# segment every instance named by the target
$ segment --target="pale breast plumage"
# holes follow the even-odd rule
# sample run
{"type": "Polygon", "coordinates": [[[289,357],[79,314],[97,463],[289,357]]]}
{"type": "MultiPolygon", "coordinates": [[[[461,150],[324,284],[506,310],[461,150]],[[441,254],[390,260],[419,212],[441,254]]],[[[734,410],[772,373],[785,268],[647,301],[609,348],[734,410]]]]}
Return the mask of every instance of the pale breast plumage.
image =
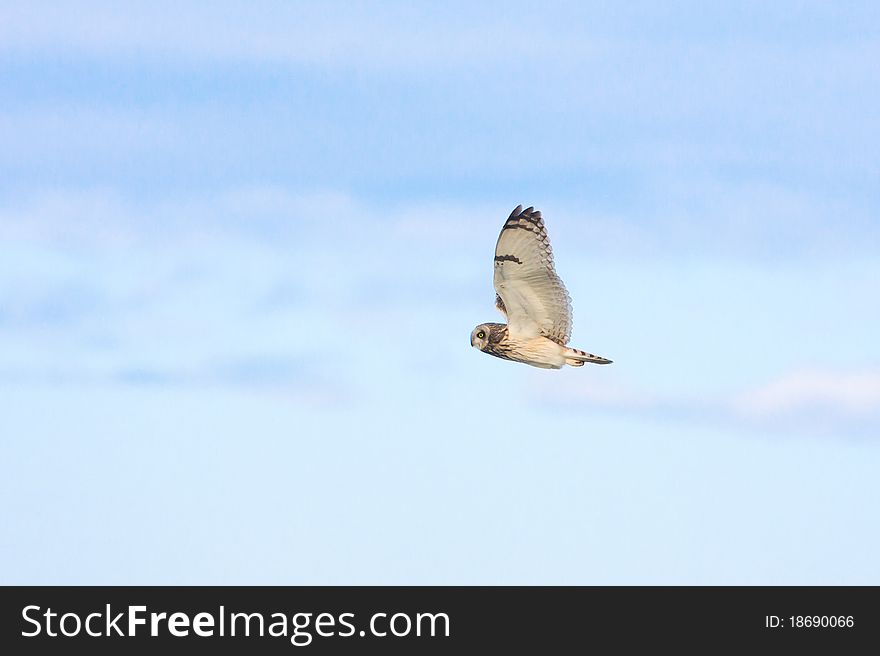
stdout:
{"type": "Polygon", "coordinates": [[[520,204],[511,214],[504,225],[496,245],[494,269],[494,285],[497,294],[496,306],[506,315],[511,336],[522,338],[543,336],[563,346],[567,344],[571,336],[572,316],[570,297],[563,283],[555,271],[552,251],[540,212],[530,207],[524,210],[520,204]]]}

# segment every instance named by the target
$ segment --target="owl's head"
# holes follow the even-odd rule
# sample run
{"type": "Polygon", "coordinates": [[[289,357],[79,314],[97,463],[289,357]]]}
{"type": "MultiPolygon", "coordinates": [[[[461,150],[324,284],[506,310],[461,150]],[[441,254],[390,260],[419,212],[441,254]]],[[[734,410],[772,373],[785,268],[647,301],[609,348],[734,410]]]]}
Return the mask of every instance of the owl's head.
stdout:
{"type": "Polygon", "coordinates": [[[481,324],[474,328],[471,334],[470,340],[471,346],[481,350],[485,350],[489,343],[490,333],[490,328],[488,324],[481,324]]]}

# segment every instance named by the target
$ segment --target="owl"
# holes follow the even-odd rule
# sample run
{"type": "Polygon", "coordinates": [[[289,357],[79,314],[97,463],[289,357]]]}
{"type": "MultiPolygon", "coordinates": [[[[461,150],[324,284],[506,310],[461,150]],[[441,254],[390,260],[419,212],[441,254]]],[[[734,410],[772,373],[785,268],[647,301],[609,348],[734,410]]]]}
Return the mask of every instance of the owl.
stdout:
{"type": "Polygon", "coordinates": [[[542,368],[559,369],[566,365],[578,367],[587,363],[610,364],[611,360],[567,346],[571,334],[572,316],[570,297],[562,281],[555,272],[552,251],[541,214],[532,207],[523,210],[520,204],[513,211],[503,226],[496,245],[494,261],[494,285],[496,292],[496,307],[508,320],[508,324],[484,323],[474,328],[470,336],[471,346],[496,357],[520,362],[542,368]]]}

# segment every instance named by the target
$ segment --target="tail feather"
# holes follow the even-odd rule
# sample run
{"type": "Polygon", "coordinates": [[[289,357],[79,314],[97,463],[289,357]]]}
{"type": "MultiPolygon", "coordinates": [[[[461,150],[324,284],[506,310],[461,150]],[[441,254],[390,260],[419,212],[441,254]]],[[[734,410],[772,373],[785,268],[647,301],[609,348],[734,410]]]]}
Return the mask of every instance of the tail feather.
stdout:
{"type": "Polygon", "coordinates": [[[565,353],[566,363],[572,366],[582,366],[586,363],[590,363],[603,365],[612,363],[612,361],[606,358],[572,348],[567,348],[565,353]]]}

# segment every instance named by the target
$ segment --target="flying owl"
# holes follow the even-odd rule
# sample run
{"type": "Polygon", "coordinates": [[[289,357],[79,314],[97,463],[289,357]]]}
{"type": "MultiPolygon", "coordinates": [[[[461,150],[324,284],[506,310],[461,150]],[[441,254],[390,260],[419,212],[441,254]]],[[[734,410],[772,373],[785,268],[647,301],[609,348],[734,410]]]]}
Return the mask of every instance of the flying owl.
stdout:
{"type": "Polygon", "coordinates": [[[542,368],[561,369],[565,364],[578,367],[585,363],[610,364],[611,360],[566,346],[571,336],[572,316],[570,297],[562,281],[555,272],[552,251],[541,214],[532,207],[523,210],[520,204],[513,210],[502,229],[496,245],[494,261],[494,285],[496,292],[496,308],[508,319],[508,324],[486,323],[477,326],[471,333],[471,345],[488,354],[542,368]]]}

